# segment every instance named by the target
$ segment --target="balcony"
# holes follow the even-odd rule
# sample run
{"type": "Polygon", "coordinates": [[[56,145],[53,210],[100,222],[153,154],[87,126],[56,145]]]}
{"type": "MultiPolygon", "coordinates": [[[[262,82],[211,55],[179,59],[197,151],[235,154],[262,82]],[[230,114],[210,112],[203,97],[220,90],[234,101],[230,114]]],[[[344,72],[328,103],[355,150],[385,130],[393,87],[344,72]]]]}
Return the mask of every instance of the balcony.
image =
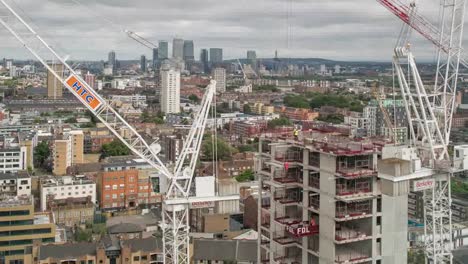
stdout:
{"type": "Polygon", "coordinates": [[[336,195],[342,197],[355,196],[359,197],[371,195],[372,194],[371,181],[367,179],[357,179],[349,180],[341,179],[337,179],[336,190],[336,195]]]}
{"type": "Polygon", "coordinates": [[[337,250],[335,257],[335,263],[340,264],[344,263],[351,264],[363,263],[367,262],[371,260],[371,255],[365,252],[363,249],[361,250],[350,248],[344,248],[339,251],[337,250]]]}
{"type": "Polygon", "coordinates": [[[346,220],[357,219],[370,216],[372,214],[371,201],[356,202],[352,202],[348,203],[339,201],[341,202],[337,202],[336,207],[336,212],[335,217],[339,220],[346,220]]]}
{"type": "Polygon", "coordinates": [[[335,232],[335,242],[339,244],[353,242],[369,239],[371,239],[371,236],[365,232],[362,231],[357,228],[348,226],[339,226],[335,232]]]}
{"type": "Polygon", "coordinates": [[[283,171],[276,170],[274,173],[273,180],[279,183],[285,184],[290,183],[302,183],[302,173],[299,169],[295,169],[289,168],[287,170],[283,170],[283,171]]]}
{"type": "Polygon", "coordinates": [[[320,189],[320,174],[321,173],[313,171],[315,172],[310,172],[309,177],[309,187],[315,188],[316,189],[320,189]]]}
{"type": "Polygon", "coordinates": [[[341,157],[337,158],[337,175],[346,178],[368,177],[376,176],[378,171],[373,167],[372,156],[368,155],[363,156],[341,157]]]}
{"type": "Polygon", "coordinates": [[[297,204],[301,202],[302,202],[302,196],[299,190],[297,189],[289,189],[287,190],[283,190],[275,192],[274,199],[276,201],[283,205],[292,204],[297,204]]]}
{"type": "Polygon", "coordinates": [[[314,210],[317,211],[320,209],[320,197],[317,193],[317,195],[309,196],[309,208],[314,210]]]}
{"type": "Polygon", "coordinates": [[[302,163],[303,161],[303,152],[299,149],[295,148],[291,148],[285,151],[277,150],[279,151],[275,153],[275,160],[279,161],[280,162],[295,162],[302,163]]]}
{"type": "Polygon", "coordinates": [[[279,216],[274,219],[277,223],[284,225],[293,225],[298,224],[302,222],[302,219],[298,217],[283,216],[279,216]]]}
{"type": "Polygon", "coordinates": [[[291,245],[292,245],[297,242],[299,242],[295,238],[288,235],[284,232],[275,232],[273,235],[273,240],[277,243],[284,246],[291,245]]]}

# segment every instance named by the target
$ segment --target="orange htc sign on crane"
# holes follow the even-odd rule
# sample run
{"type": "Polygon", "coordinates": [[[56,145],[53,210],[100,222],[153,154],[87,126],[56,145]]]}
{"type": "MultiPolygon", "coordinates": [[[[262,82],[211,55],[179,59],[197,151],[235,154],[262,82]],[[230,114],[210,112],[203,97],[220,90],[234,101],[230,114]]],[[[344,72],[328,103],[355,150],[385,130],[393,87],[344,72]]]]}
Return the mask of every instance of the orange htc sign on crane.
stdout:
{"type": "Polygon", "coordinates": [[[86,89],[85,85],[82,84],[76,76],[72,75],[65,81],[65,82],[70,90],[74,92],[83,102],[84,103],[88,105],[94,110],[98,109],[99,107],[102,103],[98,98],[97,96],[93,94],[93,92],[87,89],[86,89]]]}

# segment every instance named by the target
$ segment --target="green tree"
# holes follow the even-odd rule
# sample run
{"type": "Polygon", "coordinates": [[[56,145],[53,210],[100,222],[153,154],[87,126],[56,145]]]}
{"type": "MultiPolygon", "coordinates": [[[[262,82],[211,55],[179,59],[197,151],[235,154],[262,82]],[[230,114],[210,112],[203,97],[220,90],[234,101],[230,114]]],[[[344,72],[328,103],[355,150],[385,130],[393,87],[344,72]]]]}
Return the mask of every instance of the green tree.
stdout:
{"type": "Polygon", "coordinates": [[[344,122],[344,116],[340,114],[331,114],[325,117],[321,116],[320,116],[316,119],[319,121],[328,122],[326,123],[340,124],[344,122]]]}
{"type": "Polygon", "coordinates": [[[75,117],[71,117],[69,118],[68,118],[63,122],[68,123],[77,123],[77,119],[75,117]]]}
{"type": "MultiPolygon", "coordinates": [[[[238,151],[237,149],[231,146],[226,142],[223,140],[218,138],[216,142],[217,148],[217,160],[227,160],[231,159],[233,154],[237,153],[238,151]]],[[[213,141],[211,135],[210,136],[206,136],[203,142],[202,147],[202,152],[206,160],[213,160],[214,158],[213,152],[214,154],[213,141]]]]}
{"type": "Polygon", "coordinates": [[[188,98],[190,100],[195,103],[201,102],[200,101],[200,99],[195,94],[191,94],[188,98]]]}
{"type": "Polygon", "coordinates": [[[299,95],[295,96],[293,95],[289,95],[284,98],[284,104],[289,107],[302,108],[306,108],[307,110],[310,106],[309,105],[309,101],[303,96],[299,95]]]}
{"type": "Polygon", "coordinates": [[[38,164],[42,166],[47,158],[50,156],[50,149],[47,141],[42,141],[35,147],[34,152],[34,157],[37,163],[38,164]]]}
{"type": "Polygon", "coordinates": [[[102,157],[117,156],[122,156],[129,155],[130,151],[126,145],[119,140],[113,140],[113,141],[109,143],[103,144],[102,149],[102,157]]]}
{"type": "Polygon", "coordinates": [[[290,119],[284,117],[280,117],[269,121],[268,123],[268,127],[271,128],[275,128],[279,126],[290,126],[294,124],[289,120],[290,119]]]}
{"type": "Polygon", "coordinates": [[[237,176],[236,175],[236,179],[238,182],[242,182],[253,181],[255,178],[253,170],[249,169],[247,170],[246,170],[237,176]]]}
{"type": "Polygon", "coordinates": [[[252,110],[250,105],[249,104],[245,104],[243,107],[243,113],[250,114],[248,113],[252,113],[252,110]]]}
{"type": "Polygon", "coordinates": [[[92,230],[88,229],[83,229],[78,227],[76,230],[75,234],[75,238],[77,242],[91,242],[92,238],[92,230]]]}
{"type": "Polygon", "coordinates": [[[239,152],[243,153],[244,152],[255,152],[256,150],[254,145],[242,145],[238,147],[239,152]]]}

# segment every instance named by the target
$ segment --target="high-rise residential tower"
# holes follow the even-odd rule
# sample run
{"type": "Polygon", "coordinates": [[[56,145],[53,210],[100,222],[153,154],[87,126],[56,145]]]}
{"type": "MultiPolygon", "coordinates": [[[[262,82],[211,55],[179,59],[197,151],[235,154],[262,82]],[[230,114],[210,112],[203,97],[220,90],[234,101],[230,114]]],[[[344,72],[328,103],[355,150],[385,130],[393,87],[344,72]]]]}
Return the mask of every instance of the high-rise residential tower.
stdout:
{"type": "MultiPolygon", "coordinates": [[[[47,82],[48,98],[51,99],[58,99],[62,98],[63,94],[63,86],[60,80],[55,77],[49,70],[47,73],[47,82]]],[[[63,76],[64,68],[63,64],[58,64],[54,63],[48,65],[58,74],[62,76],[63,76]]]]}
{"type": "Polygon", "coordinates": [[[112,74],[114,74],[117,68],[116,55],[115,51],[111,51],[110,53],[109,51],[108,58],[108,64],[110,68],[111,66],[112,70],[112,74]]]}
{"type": "Polygon", "coordinates": [[[200,62],[202,63],[203,67],[204,73],[209,73],[209,54],[207,49],[202,49],[200,53],[200,62]]]}
{"type": "Polygon", "coordinates": [[[223,68],[215,68],[213,71],[213,77],[216,82],[216,92],[222,93],[226,91],[226,70],[223,68]]]}
{"type": "Polygon", "coordinates": [[[181,72],[169,67],[163,67],[160,72],[161,84],[161,95],[160,99],[161,105],[161,111],[165,113],[180,113],[180,73],[181,72]]]}
{"type": "Polygon", "coordinates": [[[175,59],[183,59],[184,51],[184,40],[182,39],[176,38],[174,39],[173,40],[173,52],[172,57],[175,59]]]}
{"type": "Polygon", "coordinates": [[[220,48],[210,48],[210,62],[213,63],[222,63],[223,61],[223,50],[220,48]]]}
{"type": "Polygon", "coordinates": [[[158,54],[158,58],[160,61],[165,60],[169,58],[169,53],[168,42],[166,41],[159,41],[158,54]]]}
{"type": "Polygon", "coordinates": [[[147,71],[147,63],[145,55],[141,55],[140,62],[140,69],[143,73],[147,71]]]}
{"type": "Polygon", "coordinates": [[[193,40],[185,40],[184,42],[183,53],[183,57],[186,62],[194,61],[194,45],[193,40]]]}
{"type": "Polygon", "coordinates": [[[158,48],[153,48],[152,64],[152,68],[155,69],[156,69],[156,68],[158,64],[158,48]]]}

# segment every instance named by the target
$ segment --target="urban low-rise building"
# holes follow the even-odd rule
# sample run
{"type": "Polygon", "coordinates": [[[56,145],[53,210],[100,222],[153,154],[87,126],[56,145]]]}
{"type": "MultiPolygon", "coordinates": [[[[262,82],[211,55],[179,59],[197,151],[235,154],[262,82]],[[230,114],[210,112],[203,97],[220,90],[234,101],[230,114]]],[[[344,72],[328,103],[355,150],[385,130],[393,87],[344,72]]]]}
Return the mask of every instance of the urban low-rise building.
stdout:
{"type": "Polygon", "coordinates": [[[30,176],[26,173],[0,173],[0,196],[16,196],[31,195],[31,180],[30,176]]]}
{"type": "Polygon", "coordinates": [[[34,207],[33,197],[25,195],[23,196],[0,198],[0,263],[33,263],[32,248],[33,244],[51,243],[55,242],[55,224],[50,213],[43,213],[35,214],[34,207]]]}
{"type": "Polygon", "coordinates": [[[86,176],[73,176],[51,177],[46,178],[41,180],[40,193],[41,210],[44,211],[49,210],[54,203],[59,203],[62,201],[69,201],[75,199],[89,199],[91,203],[96,204],[96,183],[92,180],[85,177],[86,176]]]}
{"type": "Polygon", "coordinates": [[[121,240],[114,237],[106,236],[101,241],[97,242],[72,243],[57,245],[45,245],[38,247],[35,251],[35,257],[37,260],[37,264],[71,263],[78,264],[84,263],[87,264],[163,264],[162,247],[162,240],[153,237],[142,239],[121,240]]]}

